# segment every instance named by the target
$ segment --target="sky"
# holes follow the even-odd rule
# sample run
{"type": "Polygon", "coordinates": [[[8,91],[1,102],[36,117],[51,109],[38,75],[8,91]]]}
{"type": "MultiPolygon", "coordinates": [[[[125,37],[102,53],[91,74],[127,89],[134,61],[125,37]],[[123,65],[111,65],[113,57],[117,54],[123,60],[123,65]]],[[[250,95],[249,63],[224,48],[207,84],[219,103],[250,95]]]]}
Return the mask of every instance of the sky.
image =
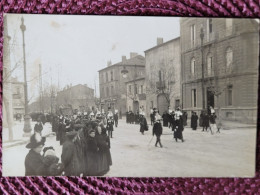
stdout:
{"type": "Polygon", "coordinates": [[[39,63],[42,67],[42,79],[43,87],[53,84],[57,86],[61,89],[68,85],[86,84],[94,90],[96,85],[96,95],[99,96],[99,90],[98,71],[106,67],[107,62],[111,60],[113,64],[120,62],[123,56],[130,57],[130,52],[136,52],[144,57],[144,51],[152,47],[156,46],[157,37],[162,37],[165,42],[180,36],[179,18],[177,17],[115,16],[85,16],[51,15],[7,14],[7,25],[8,35],[12,38],[9,44],[11,52],[10,51],[11,66],[18,65],[13,74],[18,80],[23,81],[23,66],[22,33],[20,29],[21,21],[21,17],[24,16],[24,23],[26,27],[25,35],[25,49],[27,68],[27,74],[29,98],[35,99],[39,93],[39,63]]]}

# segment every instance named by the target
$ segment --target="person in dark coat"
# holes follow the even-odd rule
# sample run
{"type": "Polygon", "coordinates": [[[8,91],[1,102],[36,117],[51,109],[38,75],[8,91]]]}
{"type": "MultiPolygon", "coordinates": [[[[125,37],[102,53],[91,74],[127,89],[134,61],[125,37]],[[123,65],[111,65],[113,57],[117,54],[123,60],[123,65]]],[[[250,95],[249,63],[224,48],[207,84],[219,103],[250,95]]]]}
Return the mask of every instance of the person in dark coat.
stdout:
{"type": "Polygon", "coordinates": [[[41,135],[42,134],[43,126],[43,125],[40,118],[38,118],[37,122],[34,127],[34,131],[35,133],[39,133],[41,135]]]}
{"type": "Polygon", "coordinates": [[[26,146],[26,148],[30,149],[29,153],[26,155],[25,162],[25,176],[39,176],[43,175],[45,170],[43,169],[44,165],[43,156],[42,158],[41,152],[45,143],[46,139],[45,137],[40,137],[42,136],[38,133],[34,133],[30,138],[30,144],[29,142],[26,146]]]}
{"type": "Polygon", "coordinates": [[[176,126],[175,117],[175,112],[173,111],[171,112],[169,118],[170,116],[170,120],[169,123],[170,121],[170,126],[173,132],[174,131],[175,131],[176,126]]]}
{"type": "Polygon", "coordinates": [[[187,112],[184,112],[183,115],[183,123],[184,127],[187,126],[187,120],[188,116],[187,112]]]}
{"type": "Polygon", "coordinates": [[[69,176],[79,176],[80,174],[79,172],[78,174],[79,166],[78,168],[79,164],[78,160],[76,157],[76,147],[73,141],[77,133],[76,131],[71,131],[66,133],[66,140],[63,144],[61,158],[61,162],[63,163],[64,167],[64,175],[69,176]]]}
{"type": "Polygon", "coordinates": [[[166,111],[165,111],[162,116],[163,120],[163,127],[168,127],[168,116],[166,111]]]}
{"type": "Polygon", "coordinates": [[[118,114],[117,111],[114,115],[115,128],[116,127],[118,126],[118,114]]]}
{"type": "Polygon", "coordinates": [[[157,139],[156,140],[155,147],[157,147],[158,142],[161,148],[164,146],[162,146],[160,138],[162,134],[162,125],[161,123],[162,119],[158,112],[158,110],[154,110],[155,114],[155,119],[153,129],[153,137],[155,134],[157,139]]]}
{"type": "Polygon", "coordinates": [[[96,134],[95,136],[97,141],[98,151],[98,157],[97,161],[98,165],[98,175],[100,176],[105,175],[109,170],[111,164],[112,166],[112,161],[110,151],[110,142],[109,138],[106,134],[106,130],[104,129],[102,130],[101,126],[97,126],[96,129],[96,134]]]}
{"type": "Polygon", "coordinates": [[[205,110],[202,114],[202,127],[203,127],[202,131],[204,131],[205,130],[206,132],[209,127],[209,116],[205,110]]]}
{"type": "Polygon", "coordinates": [[[55,151],[53,147],[45,147],[43,150],[43,161],[44,165],[43,170],[45,170],[43,175],[41,176],[61,176],[62,173],[64,168],[62,163],[57,163],[59,162],[59,158],[56,156],[55,151]]]}
{"type": "Polygon", "coordinates": [[[46,116],[43,114],[42,113],[40,118],[43,124],[44,126],[46,122],[46,116]]]}
{"type": "Polygon", "coordinates": [[[148,131],[148,126],[147,121],[145,117],[143,112],[141,112],[140,115],[140,131],[144,136],[144,131],[148,131]]]}
{"type": "Polygon", "coordinates": [[[203,127],[203,123],[204,111],[201,111],[199,121],[199,126],[202,127],[203,127]]]}
{"type": "Polygon", "coordinates": [[[197,112],[192,112],[191,121],[191,127],[194,131],[195,130],[197,129],[197,125],[198,117],[196,113],[197,112]]]}
{"type": "Polygon", "coordinates": [[[88,137],[86,141],[87,142],[86,147],[86,165],[85,176],[98,176],[98,146],[97,141],[95,137],[95,130],[91,129],[90,128],[88,135],[88,137]]]}
{"type": "Polygon", "coordinates": [[[184,142],[183,135],[182,133],[184,129],[183,124],[183,119],[184,118],[180,117],[176,127],[176,130],[174,132],[174,137],[177,143],[178,139],[179,139],[183,142],[184,142]]]}
{"type": "Polygon", "coordinates": [[[154,113],[152,108],[151,107],[150,117],[151,123],[151,127],[153,125],[154,121],[154,113]]]}
{"type": "Polygon", "coordinates": [[[114,123],[113,116],[112,115],[108,115],[107,124],[107,128],[108,134],[110,137],[111,139],[113,135],[112,134],[114,129],[113,128],[114,123]]]}

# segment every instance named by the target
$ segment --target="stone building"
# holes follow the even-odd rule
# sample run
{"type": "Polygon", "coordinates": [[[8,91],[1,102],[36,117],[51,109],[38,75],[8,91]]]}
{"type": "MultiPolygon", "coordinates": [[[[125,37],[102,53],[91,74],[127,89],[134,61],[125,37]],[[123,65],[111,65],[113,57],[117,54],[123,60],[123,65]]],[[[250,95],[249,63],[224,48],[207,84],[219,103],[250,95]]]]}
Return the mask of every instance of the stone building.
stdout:
{"type": "Polygon", "coordinates": [[[126,87],[124,83],[134,79],[135,73],[139,76],[144,76],[145,68],[145,58],[137,53],[130,53],[130,58],[128,59],[124,56],[122,56],[122,61],[118,63],[114,64],[108,61],[107,67],[99,71],[99,79],[100,99],[100,103],[101,103],[100,107],[106,112],[109,106],[113,111],[116,109],[123,115],[127,112],[126,105],[126,87]],[[128,73],[122,74],[122,70],[128,73]]]}
{"type": "Polygon", "coordinates": [[[145,77],[137,77],[133,80],[129,80],[131,81],[126,82],[126,86],[127,92],[126,91],[127,104],[126,102],[127,111],[132,111],[135,113],[140,110],[141,107],[143,111],[146,112],[146,92],[145,77]]]}
{"type": "Polygon", "coordinates": [[[182,63],[182,87],[183,109],[189,112],[190,117],[190,111],[195,111],[199,114],[202,109],[206,110],[211,106],[215,107],[217,114],[223,118],[230,120],[237,120],[245,122],[255,122],[257,114],[258,65],[259,51],[259,35],[258,28],[259,24],[256,20],[242,19],[227,19],[221,18],[217,19],[209,18],[180,18],[181,47],[182,63]]]}
{"type": "Polygon", "coordinates": [[[14,115],[19,114],[21,114],[23,116],[25,113],[25,104],[24,87],[24,82],[19,82],[16,78],[12,78],[11,80],[12,90],[12,103],[13,113],[14,115]]]}
{"type": "Polygon", "coordinates": [[[79,84],[75,86],[70,86],[61,91],[60,90],[57,94],[56,101],[56,106],[64,108],[69,107],[73,109],[73,111],[77,109],[78,111],[82,112],[87,111],[93,107],[95,106],[94,89],[90,88],[86,85],[79,84]]]}
{"type": "Polygon", "coordinates": [[[13,124],[13,120],[12,97],[11,75],[11,71],[10,52],[10,48],[9,46],[11,38],[8,34],[7,21],[7,16],[4,16],[4,31],[3,36],[4,40],[3,45],[3,81],[2,79],[3,85],[3,100],[2,104],[3,120],[3,127],[6,127],[11,126],[8,128],[11,128],[13,124]]]}
{"type": "Polygon", "coordinates": [[[146,114],[150,115],[149,114],[151,108],[157,107],[160,113],[161,114],[168,110],[168,106],[170,106],[172,110],[181,105],[181,66],[180,43],[180,37],[179,37],[163,43],[163,38],[157,38],[157,45],[145,51],[146,66],[146,101],[147,99],[146,108],[146,114]]]}

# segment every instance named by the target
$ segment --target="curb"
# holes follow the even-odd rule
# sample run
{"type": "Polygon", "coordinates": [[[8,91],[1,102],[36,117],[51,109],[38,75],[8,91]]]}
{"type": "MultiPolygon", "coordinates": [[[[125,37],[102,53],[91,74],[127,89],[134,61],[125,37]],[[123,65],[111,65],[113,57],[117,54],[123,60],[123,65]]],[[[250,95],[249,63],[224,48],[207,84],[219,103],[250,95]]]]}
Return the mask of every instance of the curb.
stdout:
{"type": "MultiPolygon", "coordinates": [[[[30,140],[23,140],[16,142],[12,144],[10,144],[6,146],[5,147],[3,143],[2,148],[3,150],[9,148],[16,146],[22,145],[30,142],[28,141],[30,140]]],[[[47,134],[43,137],[48,137],[53,134],[55,133],[53,132],[51,132],[47,134]]]]}

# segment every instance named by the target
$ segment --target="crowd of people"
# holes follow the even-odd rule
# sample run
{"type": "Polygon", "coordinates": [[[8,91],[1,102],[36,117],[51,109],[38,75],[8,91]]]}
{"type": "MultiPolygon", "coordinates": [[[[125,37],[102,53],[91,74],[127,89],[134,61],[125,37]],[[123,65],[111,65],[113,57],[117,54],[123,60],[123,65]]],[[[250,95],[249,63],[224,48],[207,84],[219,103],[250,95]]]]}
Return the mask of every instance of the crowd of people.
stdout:
{"type": "MultiPolygon", "coordinates": [[[[107,113],[102,113],[99,111],[87,113],[80,113],[72,115],[54,115],[52,118],[52,130],[56,135],[56,139],[62,146],[62,153],[60,158],[56,156],[54,147],[44,147],[46,138],[42,136],[43,124],[40,116],[34,128],[34,134],[30,137],[30,142],[26,147],[30,150],[26,157],[25,162],[26,176],[38,175],[47,176],[57,176],[61,175],[72,176],[100,176],[104,175],[109,171],[112,161],[110,150],[110,140],[113,136],[114,126],[118,128],[118,113],[116,109],[115,114],[109,109],[107,113]]],[[[184,128],[187,124],[188,114],[181,111],[179,107],[174,111],[169,107],[167,111],[160,115],[157,108],[151,109],[150,115],[152,130],[152,135],[156,137],[155,147],[159,145],[162,149],[161,136],[163,132],[163,127],[169,127],[173,132],[173,137],[177,143],[179,139],[184,142],[183,132],[184,128]]],[[[198,126],[202,126],[202,131],[209,131],[213,134],[219,131],[220,127],[216,123],[216,114],[214,109],[210,106],[209,113],[206,111],[201,111],[200,118],[194,110],[191,115],[191,129],[196,131],[198,126]]],[[[140,124],[140,133],[144,136],[144,132],[149,130],[149,126],[146,119],[144,111],[142,108],[135,114],[131,111],[126,114],[126,122],[130,124],[140,124]]]]}
{"type": "Polygon", "coordinates": [[[56,156],[55,149],[52,147],[44,147],[46,138],[42,136],[43,125],[40,118],[38,120],[34,128],[34,134],[30,137],[30,142],[26,147],[30,150],[25,159],[25,175],[28,176],[38,175],[47,176],[58,176],[62,175],[71,176],[100,176],[104,175],[109,171],[112,161],[110,150],[110,138],[112,138],[112,133],[114,129],[114,125],[118,126],[118,113],[113,114],[110,109],[106,114],[98,111],[95,113],[93,112],[74,115],[65,115],[54,116],[52,120],[52,131],[56,133],[56,140],[59,141],[62,146],[62,153],[60,158],[56,156]]]}

